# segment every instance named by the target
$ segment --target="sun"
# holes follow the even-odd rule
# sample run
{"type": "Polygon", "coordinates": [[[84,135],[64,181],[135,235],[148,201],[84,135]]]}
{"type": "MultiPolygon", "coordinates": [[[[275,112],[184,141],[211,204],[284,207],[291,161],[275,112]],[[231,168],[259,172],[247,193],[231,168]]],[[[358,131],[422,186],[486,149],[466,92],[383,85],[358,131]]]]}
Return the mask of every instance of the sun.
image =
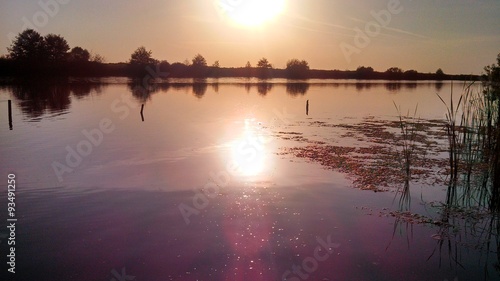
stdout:
{"type": "Polygon", "coordinates": [[[252,27],[261,25],[275,18],[285,10],[285,0],[217,0],[218,6],[224,17],[228,18],[233,22],[241,26],[252,27]]]}

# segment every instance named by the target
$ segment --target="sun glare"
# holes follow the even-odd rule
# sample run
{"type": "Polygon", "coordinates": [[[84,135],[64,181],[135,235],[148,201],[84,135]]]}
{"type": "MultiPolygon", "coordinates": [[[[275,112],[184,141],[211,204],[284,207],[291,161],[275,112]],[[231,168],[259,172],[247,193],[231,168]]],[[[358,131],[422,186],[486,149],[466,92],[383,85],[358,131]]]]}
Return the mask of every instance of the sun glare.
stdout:
{"type": "Polygon", "coordinates": [[[284,11],[285,5],[285,0],[243,0],[237,1],[219,0],[220,4],[223,9],[226,16],[232,21],[240,25],[250,27],[257,26],[273,19],[284,11]],[[233,2],[233,5],[228,5],[227,2],[233,2]],[[223,2],[227,4],[222,4],[223,2]]]}
{"type": "Polygon", "coordinates": [[[235,164],[240,174],[246,176],[255,176],[264,171],[266,159],[266,147],[267,139],[263,136],[256,132],[254,124],[257,122],[253,119],[245,119],[245,126],[243,134],[231,144],[231,153],[233,164],[235,164]]]}

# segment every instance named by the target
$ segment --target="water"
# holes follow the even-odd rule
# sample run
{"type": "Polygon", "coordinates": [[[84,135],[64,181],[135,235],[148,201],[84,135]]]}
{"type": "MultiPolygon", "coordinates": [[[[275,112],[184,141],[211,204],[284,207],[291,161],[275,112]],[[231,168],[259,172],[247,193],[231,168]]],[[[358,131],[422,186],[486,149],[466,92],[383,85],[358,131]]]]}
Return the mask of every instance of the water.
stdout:
{"type": "MultiPolygon", "coordinates": [[[[143,86],[122,77],[51,84],[4,86],[0,89],[0,148],[2,177],[14,172],[16,178],[16,278],[27,280],[133,280],[189,280],[368,280],[466,280],[484,277],[487,270],[490,279],[498,279],[496,250],[469,246],[469,238],[437,240],[438,226],[398,222],[388,213],[397,209],[394,190],[376,193],[354,189],[352,175],[282,152],[289,148],[321,143],[357,147],[370,144],[371,140],[347,135],[344,125],[355,125],[371,120],[397,120],[395,104],[412,115],[418,103],[418,116],[423,120],[443,120],[446,109],[435,93],[449,100],[452,84],[431,82],[403,83],[364,81],[311,81],[307,84],[273,80],[265,83],[257,80],[229,79],[195,81],[179,80],[143,86]],[[13,127],[9,129],[6,100],[13,100],[13,127]],[[320,241],[329,241],[331,249],[326,249],[320,241]],[[306,115],[306,100],[310,106],[306,115]]],[[[445,194],[443,185],[432,186],[414,182],[412,211],[435,218],[435,210],[422,203],[442,199],[445,194]]],[[[7,184],[2,183],[0,197],[3,210],[7,208],[7,184]]],[[[6,255],[2,255],[3,272],[7,272],[6,255]]],[[[7,212],[1,211],[0,220],[6,222],[7,212]]],[[[7,244],[2,242],[2,253],[7,253],[7,244]]],[[[458,93],[462,86],[454,84],[454,90],[458,93]]]]}

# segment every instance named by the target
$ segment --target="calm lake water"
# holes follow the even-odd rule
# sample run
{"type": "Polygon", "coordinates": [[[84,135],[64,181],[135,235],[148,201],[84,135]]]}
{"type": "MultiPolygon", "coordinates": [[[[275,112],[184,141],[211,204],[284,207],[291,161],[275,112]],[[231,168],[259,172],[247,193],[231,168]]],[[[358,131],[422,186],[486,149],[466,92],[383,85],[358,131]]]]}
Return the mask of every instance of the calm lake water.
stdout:
{"type": "MultiPolygon", "coordinates": [[[[370,146],[372,139],[349,134],[348,128],[369,121],[394,121],[399,117],[394,103],[412,116],[418,104],[416,117],[437,122],[444,120],[446,109],[435,93],[449,101],[452,86],[458,95],[463,87],[461,83],[361,81],[316,81],[288,83],[284,80],[261,81],[240,79],[181,80],[143,85],[124,78],[109,78],[62,83],[9,85],[0,87],[0,133],[1,177],[0,207],[2,263],[0,276],[12,277],[7,271],[7,174],[14,173],[16,181],[16,280],[447,280],[466,280],[499,279],[497,250],[477,241],[483,225],[463,224],[449,237],[438,236],[439,226],[403,221],[389,214],[398,210],[394,186],[384,193],[354,188],[356,180],[350,172],[326,169],[324,163],[294,156],[285,150],[317,144],[351,147],[370,146]],[[7,100],[12,100],[12,128],[8,121],[7,100]]],[[[412,194],[411,211],[434,219],[439,212],[429,203],[445,199],[445,185],[411,182],[412,194]]]]}

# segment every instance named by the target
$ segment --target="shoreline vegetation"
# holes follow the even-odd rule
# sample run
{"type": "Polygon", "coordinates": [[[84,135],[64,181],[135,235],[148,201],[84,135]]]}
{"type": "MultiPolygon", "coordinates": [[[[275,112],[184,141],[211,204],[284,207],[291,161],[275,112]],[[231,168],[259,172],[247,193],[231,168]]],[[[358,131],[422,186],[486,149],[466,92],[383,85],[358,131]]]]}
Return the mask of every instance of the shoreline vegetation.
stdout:
{"type": "Polygon", "coordinates": [[[168,61],[153,58],[151,51],[142,46],[134,51],[127,62],[113,63],[106,63],[105,58],[98,54],[93,54],[84,48],[77,46],[70,49],[68,42],[60,35],[50,34],[43,36],[31,29],[27,29],[16,36],[8,50],[8,54],[0,58],[0,77],[24,78],[71,77],[131,77],[172,78],[238,78],[243,77],[265,79],[271,79],[276,78],[298,80],[317,79],[346,79],[369,80],[406,80],[410,81],[427,80],[433,80],[438,81],[449,80],[477,81],[482,79],[481,75],[447,74],[440,69],[433,73],[422,73],[415,70],[404,70],[398,67],[392,67],[384,71],[376,71],[372,67],[360,66],[355,70],[331,70],[311,69],[307,61],[293,58],[289,60],[284,68],[278,68],[274,66],[265,58],[261,58],[253,67],[249,60],[244,67],[222,67],[218,60],[209,66],[207,61],[202,55],[198,54],[190,61],[169,63],[168,61]]]}
{"type": "Polygon", "coordinates": [[[174,63],[170,65],[145,65],[141,67],[134,66],[127,63],[113,63],[87,62],[71,63],[67,62],[54,65],[37,65],[20,63],[7,58],[0,58],[0,77],[4,78],[13,77],[38,77],[42,78],[49,77],[128,77],[132,78],[148,75],[147,66],[159,75],[153,78],[237,78],[284,79],[298,80],[319,79],[374,80],[411,81],[481,81],[481,75],[460,75],[413,72],[409,73],[403,72],[397,74],[373,70],[367,73],[360,67],[356,70],[331,70],[311,69],[299,77],[291,77],[286,68],[282,69],[275,68],[263,70],[257,67],[216,67],[208,66],[200,72],[193,69],[192,65],[187,65],[183,63],[174,63]]]}

